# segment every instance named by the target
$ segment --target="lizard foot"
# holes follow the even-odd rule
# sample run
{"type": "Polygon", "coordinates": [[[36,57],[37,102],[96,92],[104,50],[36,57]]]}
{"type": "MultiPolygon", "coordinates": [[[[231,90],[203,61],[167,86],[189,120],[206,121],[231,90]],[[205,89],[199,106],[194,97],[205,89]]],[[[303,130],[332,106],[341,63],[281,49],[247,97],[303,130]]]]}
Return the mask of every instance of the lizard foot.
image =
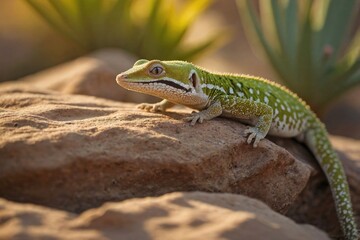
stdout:
{"type": "Polygon", "coordinates": [[[139,110],[140,109],[144,110],[148,112],[165,112],[165,108],[164,108],[163,104],[157,103],[151,104],[147,103],[143,103],[136,106],[139,110]]]}
{"type": "Polygon", "coordinates": [[[184,118],[185,121],[191,122],[190,125],[194,126],[197,122],[202,123],[203,123],[203,122],[205,118],[204,113],[200,112],[192,112],[191,116],[187,117],[184,118]]]}
{"type": "Polygon", "coordinates": [[[258,128],[254,127],[248,127],[244,132],[247,136],[248,134],[247,143],[250,144],[251,144],[252,140],[255,139],[253,145],[253,147],[257,147],[259,141],[265,137],[264,134],[261,133],[258,128]]]}

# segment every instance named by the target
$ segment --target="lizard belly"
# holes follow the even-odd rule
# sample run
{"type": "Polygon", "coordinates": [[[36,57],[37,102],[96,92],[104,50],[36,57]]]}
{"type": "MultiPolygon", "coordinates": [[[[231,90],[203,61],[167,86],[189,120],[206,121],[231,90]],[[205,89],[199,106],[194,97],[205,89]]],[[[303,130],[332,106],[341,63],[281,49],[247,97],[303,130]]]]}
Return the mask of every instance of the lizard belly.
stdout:
{"type": "Polygon", "coordinates": [[[284,137],[295,137],[301,134],[302,134],[303,131],[295,127],[292,127],[288,124],[275,122],[273,121],[269,130],[268,134],[273,136],[284,137]]]}
{"type": "MultiPolygon", "coordinates": [[[[303,130],[298,127],[297,129],[297,126],[301,123],[295,124],[296,126],[290,126],[289,124],[273,119],[273,121],[269,130],[268,134],[273,136],[284,137],[296,137],[302,134],[303,130]]],[[[248,125],[255,126],[258,121],[258,118],[252,118],[240,117],[240,119],[238,115],[237,118],[227,111],[223,111],[222,115],[221,116],[235,120],[248,125]]]]}

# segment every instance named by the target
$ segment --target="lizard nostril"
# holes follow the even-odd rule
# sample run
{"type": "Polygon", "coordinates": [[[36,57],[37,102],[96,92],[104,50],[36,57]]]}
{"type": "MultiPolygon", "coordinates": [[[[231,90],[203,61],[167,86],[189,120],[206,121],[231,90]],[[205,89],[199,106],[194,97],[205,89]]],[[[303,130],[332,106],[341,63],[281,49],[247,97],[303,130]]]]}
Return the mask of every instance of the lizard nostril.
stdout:
{"type": "Polygon", "coordinates": [[[128,75],[126,74],[120,74],[118,75],[117,75],[116,79],[117,83],[119,83],[125,80],[125,78],[126,80],[128,75]]]}

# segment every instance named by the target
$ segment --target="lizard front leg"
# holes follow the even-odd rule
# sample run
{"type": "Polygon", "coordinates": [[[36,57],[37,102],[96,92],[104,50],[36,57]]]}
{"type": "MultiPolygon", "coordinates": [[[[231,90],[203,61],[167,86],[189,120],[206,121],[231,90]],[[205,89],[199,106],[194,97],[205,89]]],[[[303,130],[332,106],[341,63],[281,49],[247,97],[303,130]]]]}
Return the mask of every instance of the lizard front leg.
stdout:
{"type": "Polygon", "coordinates": [[[185,121],[190,121],[191,123],[191,125],[195,125],[197,122],[201,123],[205,120],[210,120],[221,115],[222,113],[222,107],[219,101],[215,101],[217,102],[212,103],[209,107],[201,111],[192,113],[192,116],[184,118],[185,121]]]}
{"type": "Polygon", "coordinates": [[[153,112],[165,112],[166,110],[166,109],[170,108],[176,104],[173,103],[168,101],[168,100],[165,99],[160,102],[152,104],[148,103],[144,103],[137,105],[137,108],[142,109],[146,111],[153,112]]]}
{"type": "Polygon", "coordinates": [[[273,114],[273,109],[269,106],[265,104],[260,102],[256,102],[252,100],[240,98],[235,96],[225,96],[220,98],[220,100],[223,110],[226,114],[228,116],[242,120],[257,120],[255,126],[248,127],[244,133],[248,135],[247,142],[249,145],[254,138],[253,146],[256,147],[260,140],[264,138],[267,134],[271,126],[273,114]]]}

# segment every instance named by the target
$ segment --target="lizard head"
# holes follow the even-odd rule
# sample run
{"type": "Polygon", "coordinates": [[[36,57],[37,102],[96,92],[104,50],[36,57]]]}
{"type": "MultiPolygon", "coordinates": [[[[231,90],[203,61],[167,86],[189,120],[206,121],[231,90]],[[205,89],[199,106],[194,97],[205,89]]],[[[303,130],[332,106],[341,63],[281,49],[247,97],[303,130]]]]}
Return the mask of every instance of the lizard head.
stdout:
{"type": "Polygon", "coordinates": [[[207,96],[202,92],[199,71],[193,64],[183,61],[166,61],[152,60],[150,61],[142,59],[137,61],[132,68],[118,75],[116,78],[117,83],[121,86],[127,89],[147,94],[166,99],[172,102],[188,106],[203,105],[207,104],[207,96]]]}

